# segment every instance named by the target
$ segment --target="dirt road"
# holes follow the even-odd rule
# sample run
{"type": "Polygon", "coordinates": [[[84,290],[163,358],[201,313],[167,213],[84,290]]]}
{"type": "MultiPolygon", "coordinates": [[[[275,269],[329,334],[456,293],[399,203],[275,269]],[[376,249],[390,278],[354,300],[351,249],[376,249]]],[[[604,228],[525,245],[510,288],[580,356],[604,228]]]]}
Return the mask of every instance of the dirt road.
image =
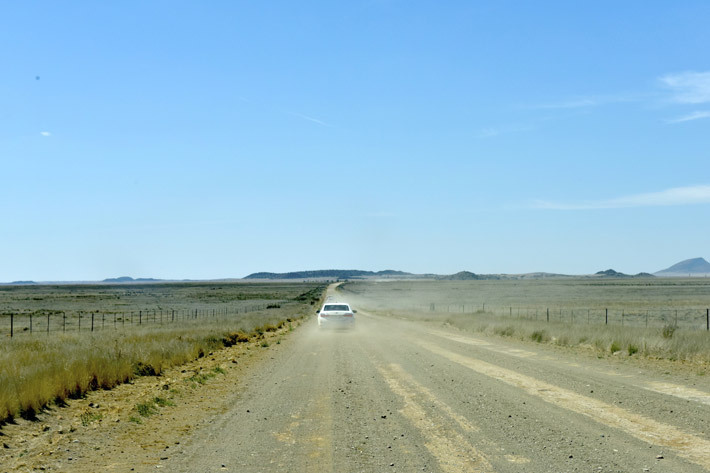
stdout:
{"type": "Polygon", "coordinates": [[[85,399],[50,413],[38,424],[5,426],[6,460],[0,471],[72,471],[279,472],[677,472],[710,472],[710,380],[691,369],[672,370],[653,364],[630,363],[542,345],[480,337],[443,326],[379,316],[360,309],[355,330],[320,332],[312,318],[291,332],[273,335],[267,342],[225,349],[158,378],[147,377],[111,391],[93,393],[85,399]],[[159,413],[138,423],[128,420],[139,397],[147,398],[171,392],[173,405],[159,408],[159,413]],[[79,417],[93,410],[104,412],[102,420],[92,421],[66,430],[73,409],[79,417]],[[199,373],[213,373],[203,386],[194,382],[199,373]]]}
{"type": "Polygon", "coordinates": [[[531,344],[523,347],[498,340],[484,339],[454,331],[359,312],[357,330],[320,332],[313,322],[302,327],[272,361],[249,374],[231,409],[194,435],[184,448],[163,465],[170,471],[268,471],[349,472],[353,471],[532,472],[694,472],[710,470],[710,386],[705,376],[664,373],[571,354],[531,344]]]}

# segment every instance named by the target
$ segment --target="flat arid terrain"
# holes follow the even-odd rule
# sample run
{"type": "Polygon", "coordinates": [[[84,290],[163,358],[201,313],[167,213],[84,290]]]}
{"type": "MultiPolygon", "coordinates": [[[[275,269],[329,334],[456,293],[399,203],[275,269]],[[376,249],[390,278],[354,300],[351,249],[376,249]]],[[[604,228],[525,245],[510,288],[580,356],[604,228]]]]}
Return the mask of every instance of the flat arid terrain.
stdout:
{"type": "MultiPolygon", "coordinates": [[[[358,311],[356,329],[319,331],[314,316],[304,317],[245,343],[217,349],[187,363],[164,370],[159,376],[142,376],[108,390],[96,390],[39,413],[34,420],[18,419],[1,427],[0,471],[92,471],[263,472],[383,472],[695,472],[710,471],[710,375],[702,349],[679,356],[657,357],[627,349],[623,344],[642,343],[648,333],[637,327],[639,342],[624,334],[610,334],[624,340],[619,351],[586,343],[557,343],[553,328],[535,330],[548,333],[534,338],[482,330],[445,314],[413,315],[404,301],[422,305],[426,301],[397,296],[403,287],[350,282],[343,287],[329,286],[328,296],[351,303],[358,311]]],[[[701,343],[710,344],[706,331],[693,332],[701,343]]],[[[692,304],[693,308],[703,303],[703,290],[692,304]]],[[[465,315],[468,319],[487,316],[483,313],[465,315]]]]}

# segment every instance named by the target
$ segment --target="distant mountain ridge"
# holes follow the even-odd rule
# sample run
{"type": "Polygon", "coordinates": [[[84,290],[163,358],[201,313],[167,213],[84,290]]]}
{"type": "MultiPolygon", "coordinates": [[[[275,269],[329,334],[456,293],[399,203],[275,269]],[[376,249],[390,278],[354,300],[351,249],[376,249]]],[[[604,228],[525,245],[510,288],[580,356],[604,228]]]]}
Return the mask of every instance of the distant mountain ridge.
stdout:
{"type": "Polygon", "coordinates": [[[162,281],[161,279],[149,278],[134,278],[127,276],[122,276],[124,277],[110,278],[105,279],[101,282],[108,283],[118,283],[139,282],[157,282],[162,281]]]}
{"type": "Polygon", "coordinates": [[[637,273],[636,275],[631,275],[619,272],[612,269],[608,269],[606,270],[597,272],[594,276],[603,277],[626,278],[654,277],[654,275],[646,272],[637,273]]]}
{"type": "Polygon", "coordinates": [[[654,274],[660,276],[676,276],[699,275],[706,275],[710,274],[710,263],[701,257],[684,260],[654,274]]]}
{"type": "Polygon", "coordinates": [[[244,277],[245,280],[256,279],[284,280],[295,279],[360,279],[383,278],[422,279],[447,280],[455,281],[474,280],[526,279],[531,279],[557,277],[573,277],[566,275],[547,273],[533,273],[517,275],[495,274],[478,274],[468,271],[462,271],[449,275],[431,274],[433,273],[418,274],[401,271],[387,270],[377,272],[360,270],[332,270],[316,270],[281,273],[263,272],[252,273],[244,277]]]}
{"type": "Polygon", "coordinates": [[[390,270],[378,271],[378,272],[358,270],[337,270],[331,269],[329,270],[316,270],[281,273],[261,272],[253,273],[243,278],[246,279],[309,279],[328,278],[347,279],[365,277],[411,276],[413,274],[400,271],[390,270]]]}
{"type": "Polygon", "coordinates": [[[477,274],[472,272],[466,271],[461,271],[452,275],[440,276],[436,279],[445,280],[482,280],[499,279],[503,278],[499,275],[487,275],[477,274]]]}

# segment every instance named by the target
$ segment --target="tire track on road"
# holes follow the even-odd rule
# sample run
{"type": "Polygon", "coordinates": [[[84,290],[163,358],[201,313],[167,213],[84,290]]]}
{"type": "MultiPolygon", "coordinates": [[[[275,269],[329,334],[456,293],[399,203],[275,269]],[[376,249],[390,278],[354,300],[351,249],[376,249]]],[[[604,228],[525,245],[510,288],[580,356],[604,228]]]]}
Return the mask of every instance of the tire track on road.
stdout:
{"type": "Polygon", "coordinates": [[[450,428],[440,420],[428,414],[423,406],[424,402],[434,406],[453,420],[465,431],[478,431],[477,427],[464,418],[458,415],[447,405],[438,400],[430,391],[416,381],[397,364],[391,364],[383,366],[373,361],[375,366],[387,383],[391,391],[403,399],[404,405],[399,412],[410,421],[413,426],[419,430],[426,439],[425,446],[437,460],[442,471],[453,473],[463,472],[482,473],[493,473],[494,469],[485,456],[474,447],[470,443],[465,437],[455,430],[450,428]]]}
{"type": "Polygon", "coordinates": [[[521,389],[530,395],[534,396],[558,407],[583,415],[609,427],[616,428],[644,442],[672,449],[680,456],[707,469],[710,469],[710,441],[682,431],[676,428],[603,402],[501,367],[447,350],[429,342],[416,341],[419,346],[437,355],[484,375],[521,389]]]}
{"type": "MultiPolygon", "coordinates": [[[[478,347],[487,350],[519,358],[535,358],[544,361],[553,361],[557,363],[562,363],[568,366],[579,366],[578,364],[559,360],[549,356],[542,356],[532,351],[498,346],[493,343],[477,338],[460,336],[439,331],[429,330],[429,334],[457,342],[478,347]]],[[[638,388],[653,392],[707,405],[710,405],[710,394],[693,388],[672,383],[650,382],[638,382],[634,380],[630,384],[638,388]]],[[[633,378],[630,376],[625,376],[615,372],[595,370],[598,373],[610,376],[621,377],[628,379],[633,378]]],[[[585,367],[586,370],[594,370],[589,367],[585,367]]]]}

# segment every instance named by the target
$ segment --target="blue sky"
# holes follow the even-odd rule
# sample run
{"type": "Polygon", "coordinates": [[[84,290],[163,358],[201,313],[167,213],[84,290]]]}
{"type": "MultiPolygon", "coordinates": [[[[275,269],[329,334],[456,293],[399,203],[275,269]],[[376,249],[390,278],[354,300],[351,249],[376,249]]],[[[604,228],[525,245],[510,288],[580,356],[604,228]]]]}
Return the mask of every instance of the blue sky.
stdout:
{"type": "Polygon", "coordinates": [[[659,270],[688,257],[710,257],[710,7],[707,1],[479,2],[355,1],[347,2],[39,2],[7,2],[0,6],[0,223],[0,280],[92,280],[118,276],[201,279],[243,276],[256,271],[286,271],[323,268],[394,269],[416,272],[518,273],[540,271],[582,274],[610,268],[629,273],[659,270]]]}

